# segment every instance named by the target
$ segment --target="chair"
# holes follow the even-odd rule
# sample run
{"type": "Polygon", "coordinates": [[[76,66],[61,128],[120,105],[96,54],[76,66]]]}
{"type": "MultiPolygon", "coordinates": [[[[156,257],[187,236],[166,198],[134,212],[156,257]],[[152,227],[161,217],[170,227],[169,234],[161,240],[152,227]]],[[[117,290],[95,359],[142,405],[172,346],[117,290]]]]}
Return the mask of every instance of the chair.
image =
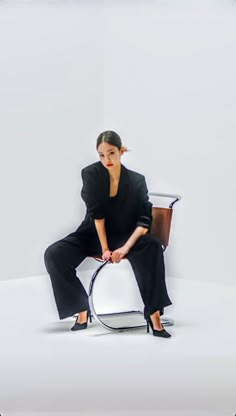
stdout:
{"type": "MultiPolygon", "coordinates": [[[[172,216],[173,208],[174,204],[181,199],[181,196],[169,194],[158,193],[150,192],[149,195],[151,200],[154,197],[163,198],[161,197],[168,198],[174,199],[173,200],[168,207],[161,207],[153,205],[152,210],[152,214],[153,218],[151,230],[150,231],[152,235],[156,237],[161,241],[162,245],[163,251],[165,251],[169,243],[169,237],[170,233],[172,216]]],[[[96,270],[93,274],[90,282],[89,289],[89,302],[90,308],[92,315],[96,320],[100,324],[107,329],[111,331],[122,331],[132,329],[145,327],[147,324],[145,323],[133,325],[119,326],[118,327],[104,322],[104,318],[123,315],[131,314],[135,316],[136,314],[143,316],[143,312],[139,310],[134,310],[118,312],[106,313],[98,314],[95,309],[94,300],[95,283],[98,279],[102,271],[110,261],[103,261],[100,257],[95,259],[102,263],[96,270]]],[[[161,321],[164,326],[169,326],[174,324],[173,319],[162,316],[161,321]]]]}

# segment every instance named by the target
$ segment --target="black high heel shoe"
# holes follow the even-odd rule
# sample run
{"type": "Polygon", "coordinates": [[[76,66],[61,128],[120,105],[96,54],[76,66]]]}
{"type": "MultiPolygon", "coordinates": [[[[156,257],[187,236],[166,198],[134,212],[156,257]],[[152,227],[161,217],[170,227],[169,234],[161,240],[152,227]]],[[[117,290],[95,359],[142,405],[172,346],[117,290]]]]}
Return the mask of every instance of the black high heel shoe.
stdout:
{"type": "Polygon", "coordinates": [[[71,329],[72,331],[83,330],[87,328],[88,323],[88,319],[89,319],[91,324],[92,320],[91,311],[87,311],[87,321],[85,323],[81,324],[82,323],[77,322],[77,317],[75,323],[71,329]]]}
{"type": "Polygon", "coordinates": [[[149,332],[149,324],[151,327],[153,332],[153,336],[161,337],[166,338],[170,338],[171,336],[164,328],[161,330],[157,330],[153,328],[153,324],[151,318],[149,317],[146,319],[147,323],[147,332],[149,332]]]}

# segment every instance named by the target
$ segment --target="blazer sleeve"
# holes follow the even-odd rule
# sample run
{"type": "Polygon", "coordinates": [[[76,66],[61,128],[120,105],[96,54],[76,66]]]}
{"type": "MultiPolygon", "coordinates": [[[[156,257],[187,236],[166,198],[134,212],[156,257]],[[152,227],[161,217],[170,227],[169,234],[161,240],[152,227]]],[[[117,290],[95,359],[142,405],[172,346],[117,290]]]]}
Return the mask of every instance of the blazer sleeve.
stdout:
{"type": "Polygon", "coordinates": [[[102,205],[101,198],[100,199],[99,196],[98,182],[96,179],[96,173],[92,171],[85,168],[83,169],[82,169],[81,173],[83,184],[81,192],[81,196],[85,203],[87,208],[87,212],[90,217],[94,219],[102,219],[105,217],[103,203],[102,205]]]}
{"type": "Polygon", "coordinates": [[[152,204],[149,200],[148,193],[147,185],[146,184],[145,177],[143,176],[139,187],[138,210],[138,219],[136,223],[136,226],[141,226],[150,230],[152,222],[152,204]]]}

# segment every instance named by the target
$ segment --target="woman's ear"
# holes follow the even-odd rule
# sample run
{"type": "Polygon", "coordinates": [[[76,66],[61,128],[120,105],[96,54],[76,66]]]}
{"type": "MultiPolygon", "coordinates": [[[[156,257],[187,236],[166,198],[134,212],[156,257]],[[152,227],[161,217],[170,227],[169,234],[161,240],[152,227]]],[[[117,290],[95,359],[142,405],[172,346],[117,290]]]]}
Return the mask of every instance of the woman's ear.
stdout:
{"type": "Polygon", "coordinates": [[[123,145],[120,150],[120,154],[123,155],[125,151],[125,147],[123,145]]]}

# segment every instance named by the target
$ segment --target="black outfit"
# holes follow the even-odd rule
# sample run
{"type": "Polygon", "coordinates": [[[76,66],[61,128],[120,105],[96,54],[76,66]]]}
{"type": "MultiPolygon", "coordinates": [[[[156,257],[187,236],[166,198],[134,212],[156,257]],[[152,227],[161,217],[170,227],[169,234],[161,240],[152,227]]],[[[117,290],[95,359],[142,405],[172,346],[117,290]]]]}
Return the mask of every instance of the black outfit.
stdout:
{"type": "MultiPolygon", "coordinates": [[[[87,210],[85,218],[76,231],[48,247],[45,253],[45,264],[51,279],[54,295],[60,319],[66,318],[78,312],[89,310],[88,296],[80,280],[76,275],[76,267],[88,256],[102,255],[101,248],[94,222],[95,219],[105,219],[105,225],[109,249],[113,251],[124,244],[138,225],[150,229],[152,220],[151,210],[152,206],[148,198],[148,192],[144,176],[121,165],[121,171],[118,191],[116,197],[109,197],[110,189],[109,171],[99,161],[82,169],[82,176],[83,184],[81,195],[86,204],[87,210]]],[[[166,290],[163,251],[160,241],[148,233],[139,238],[126,256],[132,266],[145,307],[144,312],[145,318],[159,309],[162,316],[165,307],[172,304],[166,290]]]]}

